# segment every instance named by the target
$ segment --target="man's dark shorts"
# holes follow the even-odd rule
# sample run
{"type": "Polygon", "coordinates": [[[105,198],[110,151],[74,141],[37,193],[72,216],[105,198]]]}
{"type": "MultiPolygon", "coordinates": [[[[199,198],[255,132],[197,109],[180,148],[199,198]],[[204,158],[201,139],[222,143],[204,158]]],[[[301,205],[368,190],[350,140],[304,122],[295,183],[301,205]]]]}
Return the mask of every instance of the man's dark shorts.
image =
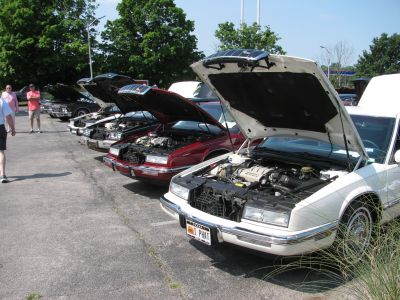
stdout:
{"type": "Polygon", "coordinates": [[[0,125],[0,150],[6,150],[6,147],[7,133],[4,125],[0,125]]]}

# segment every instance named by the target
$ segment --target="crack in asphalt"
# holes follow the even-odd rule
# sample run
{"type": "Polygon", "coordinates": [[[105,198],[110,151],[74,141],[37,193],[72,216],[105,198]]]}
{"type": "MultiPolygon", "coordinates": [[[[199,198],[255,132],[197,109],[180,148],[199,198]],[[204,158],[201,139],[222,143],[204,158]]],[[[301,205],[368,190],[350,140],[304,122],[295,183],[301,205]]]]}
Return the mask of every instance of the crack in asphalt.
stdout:
{"type": "Polygon", "coordinates": [[[168,266],[162,259],[160,255],[149,242],[147,242],[142,233],[133,226],[130,222],[129,218],[121,209],[115,199],[115,196],[111,193],[105,190],[103,186],[99,183],[97,179],[91,172],[84,168],[83,164],[76,157],[74,152],[69,148],[66,157],[71,160],[79,167],[75,167],[91,182],[92,186],[94,186],[98,189],[93,189],[94,193],[105,199],[109,199],[112,204],[112,209],[119,217],[123,221],[124,225],[132,231],[141,242],[149,258],[153,261],[154,265],[158,267],[162,273],[164,278],[164,283],[167,284],[168,288],[173,291],[176,291],[182,299],[191,299],[185,292],[180,282],[173,281],[173,276],[168,270],[168,266]],[[180,286],[176,288],[171,287],[176,285],[180,286]]]}

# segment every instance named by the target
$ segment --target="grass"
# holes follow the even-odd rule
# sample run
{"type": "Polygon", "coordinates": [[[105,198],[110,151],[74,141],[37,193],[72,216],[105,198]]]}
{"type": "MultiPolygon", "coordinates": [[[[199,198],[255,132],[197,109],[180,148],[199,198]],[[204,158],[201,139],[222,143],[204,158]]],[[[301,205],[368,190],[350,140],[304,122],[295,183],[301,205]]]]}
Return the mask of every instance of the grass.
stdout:
{"type": "Polygon", "coordinates": [[[26,300],[37,300],[43,297],[43,296],[38,293],[33,293],[29,294],[26,298],[26,300]]]}
{"type": "MultiPolygon", "coordinates": [[[[321,251],[315,255],[302,256],[289,263],[276,266],[264,278],[274,280],[289,271],[302,270],[306,273],[307,280],[299,283],[294,283],[290,287],[304,291],[314,293],[328,290],[341,285],[346,296],[354,299],[373,300],[396,300],[400,299],[400,221],[397,220],[375,230],[374,240],[363,257],[358,256],[359,261],[353,264],[347,263],[338,253],[333,247],[330,249],[321,251]]],[[[354,257],[359,254],[354,253],[354,257]]]]}

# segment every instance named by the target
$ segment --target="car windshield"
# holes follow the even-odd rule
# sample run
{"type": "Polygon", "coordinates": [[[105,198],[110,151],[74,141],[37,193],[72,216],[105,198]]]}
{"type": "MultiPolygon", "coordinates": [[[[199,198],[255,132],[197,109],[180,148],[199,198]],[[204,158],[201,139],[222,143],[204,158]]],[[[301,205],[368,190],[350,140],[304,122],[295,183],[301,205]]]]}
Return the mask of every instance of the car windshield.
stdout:
{"type": "MultiPolygon", "coordinates": [[[[236,123],[231,115],[225,108],[222,111],[222,106],[218,103],[210,103],[204,102],[206,103],[199,103],[198,105],[215,119],[219,121],[225,128],[228,127],[231,133],[238,133],[239,131],[238,127],[237,127],[236,123]]],[[[219,134],[222,130],[217,126],[201,122],[191,121],[178,121],[173,125],[172,129],[188,130],[203,131],[210,132],[213,134],[219,134]]]]}
{"type": "MultiPolygon", "coordinates": [[[[281,136],[267,138],[255,149],[255,153],[262,151],[270,151],[276,153],[289,153],[300,156],[312,160],[323,161],[323,160],[335,162],[339,164],[346,165],[348,161],[347,157],[347,153],[344,147],[306,138],[281,136]]],[[[383,163],[387,152],[395,120],[393,118],[373,117],[368,116],[352,115],[353,121],[363,142],[371,162],[383,163]]],[[[350,162],[355,163],[360,155],[356,152],[350,150],[349,154],[350,162]]]]}
{"type": "Polygon", "coordinates": [[[395,122],[395,118],[383,117],[376,117],[360,115],[351,115],[354,124],[362,140],[368,154],[371,159],[376,162],[383,163],[387,153],[395,122]]]}
{"type": "Polygon", "coordinates": [[[217,97],[209,88],[206,84],[202,83],[200,84],[199,84],[193,96],[196,98],[214,99],[217,99],[217,97]]]}

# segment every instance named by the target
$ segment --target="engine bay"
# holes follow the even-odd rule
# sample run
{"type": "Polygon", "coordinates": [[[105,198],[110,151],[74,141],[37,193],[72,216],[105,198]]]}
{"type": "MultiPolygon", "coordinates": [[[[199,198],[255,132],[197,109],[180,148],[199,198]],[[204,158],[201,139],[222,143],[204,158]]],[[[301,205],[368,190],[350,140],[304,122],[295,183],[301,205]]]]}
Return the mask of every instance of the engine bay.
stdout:
{"type": "Polygon", "coordinates": [[[297,203],[308,197],[340,176],[347,174],[347,171],[321,168],[315,165],[304,165],[289,162],[263,158],[252,158],[244,155],[232,154],[228,158],[186,176],[174,178],[174,182],[190,189],[189,204],[200,210],[219,217],[240,222],[245,203],[249,203],[253,206],[262,207],[269,210],[291,211],[297,203]]]}
{"type": "Polygon", "coordinates": [[[92,132],[90,137],[93,139],[98,140],[112,139],[113,132],[115,136],[118,132],[122,133],[136,129],[144,126],[150,123],[148,121],[131,119],[132,118],[123,118],[113,121],[100,124],[97,125],[92,132]]]}
{"type": "Polygon", "coordinates": [[[120,157],[123,160],[131,163],[140,164],[144,163],[146,155],[154,155],[165,156],[178,149],[202,139],[200,136],[192,135],[188,135],[187,132],[178,132],[170,130],[165,130],[161,132],[150,132],[145,136],[139,137],[132,143],[127,144],[120,152],[120,157]]]}

